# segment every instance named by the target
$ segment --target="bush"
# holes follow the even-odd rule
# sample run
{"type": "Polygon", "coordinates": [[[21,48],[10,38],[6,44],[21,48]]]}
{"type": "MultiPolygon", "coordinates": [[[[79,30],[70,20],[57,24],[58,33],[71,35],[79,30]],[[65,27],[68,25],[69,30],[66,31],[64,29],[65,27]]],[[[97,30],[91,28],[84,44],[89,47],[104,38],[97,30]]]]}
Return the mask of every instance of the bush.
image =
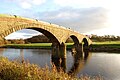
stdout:
{"type": "Polygon", "coordinates": [[[52,69],[53,70],[49,70],[49,68],[48,67],[44,68],[41,68],[36,65],[28,63],[23,61],[22,63],[15,61],[10,61],[6,58],[2,57],[0,57],[0,80],[103,80],[99,77],[94,77],[92,78],[88,76],[82,76],[78,79],[79,78],[72,77],[66,73],[64,73],[61,69],[58,73],[57,70],[54,65],[52,69]]]}
{"type": "Polygon", "coordinates": [[[0,80],[57,80],[55,79],[63,80],[67,79],[68,80],[72,78],[67,74],[63,72],[62,71],[58,73],[57,71],[53,69],[53,70],[50,71],[49,68],[45,67],[47,68],[41,68],[36,65],[28,63],[22,62],[24,63],[19,63],[16,61],[10,61],[6,58],[0,57],[0,80]]]}

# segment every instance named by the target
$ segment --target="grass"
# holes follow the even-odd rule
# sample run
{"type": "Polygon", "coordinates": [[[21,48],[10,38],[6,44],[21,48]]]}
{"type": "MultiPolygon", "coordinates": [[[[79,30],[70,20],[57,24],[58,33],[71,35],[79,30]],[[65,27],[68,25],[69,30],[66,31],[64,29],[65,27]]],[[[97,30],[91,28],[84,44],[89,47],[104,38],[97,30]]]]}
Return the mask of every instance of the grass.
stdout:
{"type": "Polygon", "coordinates": [[[60,72],[57,72],[56,68],[55,67],[54,65],[52,69],[47,68],[49,67],[43,68],[41,68],[34,64],[30,64],[30,63],[23,61],[25,62],[21,63],[16,61],[10,61],[6,58],[2,57],[0,57],[0,80],[103,80],[101,76],[89,77],[91,76],[81,76],[80,78],[74,77],[71,76],[66,73],[64,73],[61,69],[60,72]]]}
{"type": "MultiPolygon", "coordinates": [[[[53,43],[34,43],[30,44],[6,44],[5,47],[10,48],[45,48],[50,49],[52,44],[53,43]]],[[[74,43],[66,43],[67,47],[67,48],[71,48],[73,44],[74,43]]]]}
{"type": "Polygon", "coordinates": [[[120,44],[120,41],[107,41],[105,42],[93,42],[93,44],[120,44]]]}
{"type": "MultiPolygon", "coordinates": [[[[107,52],[105,51],[110,52],[112,52],[110,51],[115,52],[119,52],[120,50],[120,41],[109,41],[105,42],[93,42],[92,46],[91,44],[90,47],[90,51],[95,51],[100,52],[98,51],[102,52],[100,51],[107,52]]],[[[51,49],[51,47],[52,43],[34,43],[30,44],[8,44],[5,46],[3,47],[12,48],[38,48],[47,49],[51,49]]],[[[73,43],[65,43],[67,47],[67,49],[73,48],[72,47],[73,43]]]]}
{"type": "Polygon", "coordinates": [[[104,42],[92,42],[94,43],[90,46],[94,47],[92,48],[104,46],[110,48],[120,48],[120,41],[108,41],[104,42]]]}
{"type": "Polygon", "coordinates": [[[47,49],[51,48],[52,43],[34,43],[30,44],[7,44],[6,47],[10,48],[8,47],[12,48],[10,47],[15,48],[49,48],[47,49]]]}

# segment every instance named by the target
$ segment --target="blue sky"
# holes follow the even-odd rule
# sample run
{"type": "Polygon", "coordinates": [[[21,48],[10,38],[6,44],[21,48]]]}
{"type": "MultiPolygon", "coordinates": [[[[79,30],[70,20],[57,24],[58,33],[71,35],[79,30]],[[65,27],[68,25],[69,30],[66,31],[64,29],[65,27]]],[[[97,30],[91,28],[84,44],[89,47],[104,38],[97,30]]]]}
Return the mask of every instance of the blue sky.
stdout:
{"type": "MultiPolygon", "coordinates": [[[[75,1],[71,0],[0,0],[0,14],[4,14],[17,15],[30,18],[37,19],[48,22],[53,23],[67,27],[77,31],[84,34],[90,34],[105,35],[109,34],[110,35],[120,35],[120,27],[119,29],[120,23],[120,13],[119,6],[120,8],[119,1],[120,0],[73,0],[75,1]]],[[[32,30],[22,30],[17,32],[16,32],[8,36],[7,38],[26,38],[26,36],[29,37],[33,35],[37,35],[40,33],[32,30]],[[22,36],[17,36],[18,34],[22,36]]]]}

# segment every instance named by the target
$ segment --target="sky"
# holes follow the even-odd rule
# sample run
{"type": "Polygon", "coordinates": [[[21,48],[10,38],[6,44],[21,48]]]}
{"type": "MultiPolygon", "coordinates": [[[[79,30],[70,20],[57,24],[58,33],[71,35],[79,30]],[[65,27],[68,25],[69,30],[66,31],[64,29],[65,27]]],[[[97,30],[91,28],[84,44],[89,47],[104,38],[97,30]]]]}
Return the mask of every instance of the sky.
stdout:
{"type": "MultiPolygon", "coordinates": [[[[5,14],[16,15],[29,18],[36,19],[60,25],[66,27],[79,32],[80,33],[85,34],[108,35],[113,35],[120,36],[120,14],[120,9],[119,0],[0,0],[0,14],[5,14]]],[[[29,30],[26,29],[19,31],[13,33],[6,37],[7,39],[12,38],[25,38],[40,34],[39,32],[33,30],[29,30]],[[18,36],[19,35],[21,36],[18,36]]]]}

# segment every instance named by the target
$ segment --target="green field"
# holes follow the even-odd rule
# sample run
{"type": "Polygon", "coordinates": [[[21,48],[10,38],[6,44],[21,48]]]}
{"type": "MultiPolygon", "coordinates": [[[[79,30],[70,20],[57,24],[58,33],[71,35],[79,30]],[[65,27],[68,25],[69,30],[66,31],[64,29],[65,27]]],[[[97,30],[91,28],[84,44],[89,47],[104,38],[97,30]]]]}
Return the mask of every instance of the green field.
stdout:
{"type": "Polygon", "coordinates": [[[105,42],[92,42],[94,43],[90,46],[94,47],[92,48],[104,46],[106,47],[113,48],[120,48],[120,41],[107,41],[105,42]]]}
{"type": "Polygon", "coordinates": [[[105,42],[94,42],[91,44],[120,44],[120,41],[107,41],[105,42]]]}
{"type": "Polygon", "coordinates": [[[8,44],[4,47],[11,48],[51,48],[52,43],[34,43],[30,44],[8,44]]]}
{"type": "MultiPolygon", "coordinates": [[[[31,44],[9,44],[5,45],[5,47],[10,48],[46,48],[50,49],[52,44],[53,43],[33,43],[31,44]]],[[[67,47],[68,48],[72,48],[70,47],[74,44],[72,43],[66,43],[67,47]]]]}
{"type": "MultiPolygon", "coordinates": [[[[45,48],[50,49],[52,44],[53,43],[33,43],[29,44],[8,44],[4,47],[11,48],[45,48]]],[[[110,42],[106,41],[108,42],[93,42],[92,45],[89,45],[93,48],[105,47],[110,48],[120,48],[120,41],[108,41],[110,42]]],[[[73,44],[74,43],[65,43],[67,47],[67,48],[71,48],[73,44]]]]}

